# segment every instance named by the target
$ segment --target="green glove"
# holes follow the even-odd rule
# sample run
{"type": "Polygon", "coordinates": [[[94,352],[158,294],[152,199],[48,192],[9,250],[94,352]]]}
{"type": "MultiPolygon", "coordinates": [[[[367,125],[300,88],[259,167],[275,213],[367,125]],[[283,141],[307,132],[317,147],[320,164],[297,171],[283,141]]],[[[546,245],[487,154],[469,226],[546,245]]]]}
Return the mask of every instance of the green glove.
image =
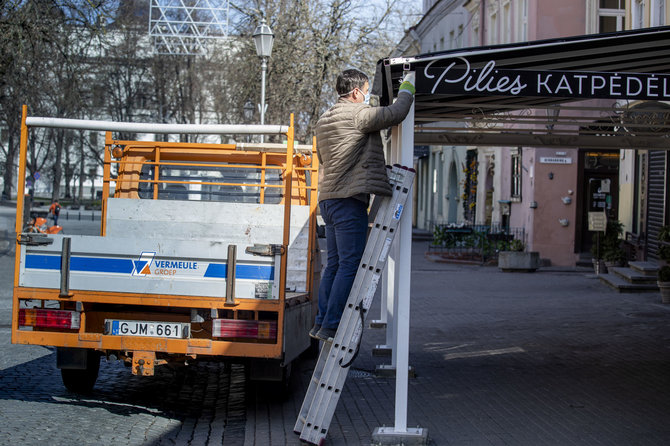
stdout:
{"type": "Polygon", "coordinates": [[[414,96],[415,92],[415,72],[410,72],[405,75],[399,88],[399,92],[405,92],[414,96]]]}

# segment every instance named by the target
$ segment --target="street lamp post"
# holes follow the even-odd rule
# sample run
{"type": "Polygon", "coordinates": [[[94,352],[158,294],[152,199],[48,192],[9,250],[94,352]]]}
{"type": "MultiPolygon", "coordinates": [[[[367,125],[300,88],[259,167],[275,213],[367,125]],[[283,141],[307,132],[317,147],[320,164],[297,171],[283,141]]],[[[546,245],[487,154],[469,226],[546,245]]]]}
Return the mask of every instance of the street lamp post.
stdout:
{"type": "MultiPolygon", "coordinates": [[[[261,67],[261,103],[259,107],[260,109],[260,122],[263,126],[266,108],[265,99],[265,89],[267,66],[267,60],[271,55],[274,38],[272,31],[263,17],[261,24],[256,27],[253,36],[258,57],[260,57],[262,62],[261,67]]],[[[261,142],[264,142],[264,135],[261,135],[261,142]]]]}

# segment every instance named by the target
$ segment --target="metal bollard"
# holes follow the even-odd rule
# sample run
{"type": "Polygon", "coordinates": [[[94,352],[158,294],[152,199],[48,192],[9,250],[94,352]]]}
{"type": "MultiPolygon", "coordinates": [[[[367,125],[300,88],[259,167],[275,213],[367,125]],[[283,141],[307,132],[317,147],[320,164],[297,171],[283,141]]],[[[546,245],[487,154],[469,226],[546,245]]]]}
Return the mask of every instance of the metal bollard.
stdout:
{"type": "Polygon", "coordinates": [[[70,270],[71,246],[71,239],[68,237],[64,237],[62,241],[61,255],[60,282],[60,297],[71,297],[72,295],[69,288],[70,270]]]}

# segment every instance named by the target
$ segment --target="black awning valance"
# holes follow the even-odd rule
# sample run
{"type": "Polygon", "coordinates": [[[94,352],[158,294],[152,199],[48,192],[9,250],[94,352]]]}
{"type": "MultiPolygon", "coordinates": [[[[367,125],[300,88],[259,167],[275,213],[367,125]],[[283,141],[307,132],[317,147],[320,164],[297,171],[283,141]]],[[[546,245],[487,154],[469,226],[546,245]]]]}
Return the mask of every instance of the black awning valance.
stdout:
{"type": "Polygon", "coordinates": [[[392,95],[396,95],[404,70],[417,71],[417,120],[428,121],[441,120],[440,115],[467,116],[471,113],[471,107],[454,106],[450,104],[472,103],[472,96],[477,96],[477,106],[495,103],[497,111],[507,103],[531,107],[587,98],[620,98],[665,100],[670,92],[670,26],[621,32],[572,37],[494,46],[469,48],[379,61],[372,92],[379,95],[382,104],[390,103],[392,95]],[[451,80],[466,76],[460,83],[437,82],[445,70],[449,70],[451,80]],[[468,90],[464,88],[468,72],[471,77],[468,90]],[[488,69],[489,73],[478,83],[479,76],[488,69]],[[523,84],[529,85],[525,89],[514,88],[523,84]],[[499,80],[506,75],[510,80],[499,80]],[[514,96],[506,99],[500,96],[514,96]]]}

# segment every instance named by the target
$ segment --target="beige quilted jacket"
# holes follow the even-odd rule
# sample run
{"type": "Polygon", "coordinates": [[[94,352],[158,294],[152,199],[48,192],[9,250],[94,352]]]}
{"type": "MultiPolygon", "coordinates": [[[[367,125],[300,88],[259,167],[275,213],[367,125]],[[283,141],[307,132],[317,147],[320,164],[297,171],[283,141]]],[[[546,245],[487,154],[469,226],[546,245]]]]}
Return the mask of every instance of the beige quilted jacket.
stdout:
{"type": "Polygon", "coordinates": [[[391,195],[392,190],[387,177],[382,142],[379,131],[402,122],[408,113],[413,100],[412,94],[400,94],[395,103],[387,107],[372,107],[363,103],[354,103],[347,99],[341,97],[338,102],[320,117],[316,127],[317,150],[320,166],[319,201],[336,198],[346,198],[361,194],[391,195]]]}

